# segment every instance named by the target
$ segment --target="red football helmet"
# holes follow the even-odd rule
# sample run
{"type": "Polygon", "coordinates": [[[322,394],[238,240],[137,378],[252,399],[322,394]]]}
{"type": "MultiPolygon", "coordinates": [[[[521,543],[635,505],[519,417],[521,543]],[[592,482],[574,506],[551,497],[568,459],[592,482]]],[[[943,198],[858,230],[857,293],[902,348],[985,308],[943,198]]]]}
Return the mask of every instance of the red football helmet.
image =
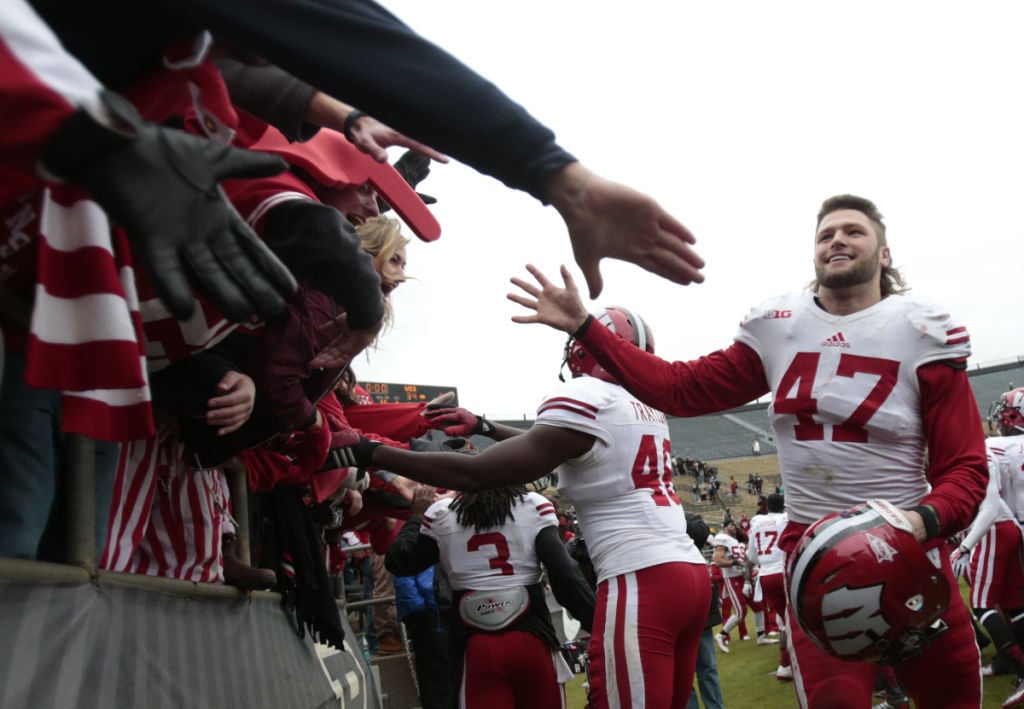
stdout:
{"type": "Polygon", "coordinates": [[[1024,386],[1004,393],[991,407],[990,418],[997,422],[1001,435],[1008,436],[1024,433],[1024,390],[1024,386]]]}
{"type": "MultiPolygon", "coordinates": [[[[616,334],[643,350],[652,353],[654,352],[654,341],[653,334],[644,320],[637,314],[625,308],[614,306],[609,306],[594,313],[594,318],[616,334]]],[[[570,337],[566,344],[563,364],[567,364],[574,377],[584,375],[595,377],[615,383],[615,379],[594,360],[574,338],[570,337]]]]}
{"type": "Polygon", "coordinates": [[[939,549],[926,551],[916,539],[902,513],[887,501],[870,501],[847,511],[826,516],[805,531],[788,563],[788,600],[804,633],[823,651],[842,659],[894,664],[915,656],[947,628],[940,618],[949,605],[951,587],[941,568],[939,549]]]}

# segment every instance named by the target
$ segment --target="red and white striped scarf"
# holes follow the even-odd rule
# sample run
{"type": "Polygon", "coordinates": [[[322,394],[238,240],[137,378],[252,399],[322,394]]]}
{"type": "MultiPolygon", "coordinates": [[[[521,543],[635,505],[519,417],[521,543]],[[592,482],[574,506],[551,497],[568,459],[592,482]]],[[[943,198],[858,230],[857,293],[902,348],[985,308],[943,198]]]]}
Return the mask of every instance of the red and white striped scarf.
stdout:
{"type": "Polygon", "coordinates": [[[41,190],[38,230],[38,263],[32,319],[27,351],[26,383],[37,388],[63,390],[63,430],[103,440],[120,441],[153,434],[149,391],[144,363],[141,324],[130,253],[124,234],[119,230],[112,231],[104,211],[80,191],[68,185],[57,185],[41,190]]]}

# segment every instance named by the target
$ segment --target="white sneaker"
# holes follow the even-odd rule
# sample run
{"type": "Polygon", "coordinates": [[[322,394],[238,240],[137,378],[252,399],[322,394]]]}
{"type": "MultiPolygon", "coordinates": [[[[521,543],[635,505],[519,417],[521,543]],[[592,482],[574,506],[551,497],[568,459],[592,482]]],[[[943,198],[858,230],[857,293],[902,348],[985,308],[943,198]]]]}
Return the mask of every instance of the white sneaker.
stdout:
{"type": "Polygon", "coordinates": [[[766,634],[770,637],[777,637],[780,635],[779,631],[770,631],[766,634]]]}
{"type": "Polygon", "coordinates": [[[906,695],[903,695],[899,697],[888,698],[880,703],[873,706],[872,709],[909,709],[909,704],[906,695]]]}
{"type": "Polygon", "coordinates": [[[714,640],[720,651],[724,653],[729,653],[729,651],[725,637],[720,633],[716,633],[714,636],[714,640]]]}
{"type": "Polygon", "coordinates": [[[775,673],[776,678],[780,681],[791,681],[793,678],[793,672],[791,666],[782,666],[780,665],[777,669],[775,673]]]}
{"type": "Polygon", "coordinates": [[[981,668],[981,676],[984,677],[992,676],[995,674],[991,663],[989,663],[981,668]]]}
{"type": "Polygon", "coordinates": [[[1018,677],[1014,690],[1008,698],[1002,702],[1002,707],[1004,708],[1017,706],[1024,702],[1024,682],[1018,677]]]}
{"type": "Polygon", "coordinates": [[[779,643],[778,639],[762,635],[757,638],[756,645],[770,645],[779,643]]]}

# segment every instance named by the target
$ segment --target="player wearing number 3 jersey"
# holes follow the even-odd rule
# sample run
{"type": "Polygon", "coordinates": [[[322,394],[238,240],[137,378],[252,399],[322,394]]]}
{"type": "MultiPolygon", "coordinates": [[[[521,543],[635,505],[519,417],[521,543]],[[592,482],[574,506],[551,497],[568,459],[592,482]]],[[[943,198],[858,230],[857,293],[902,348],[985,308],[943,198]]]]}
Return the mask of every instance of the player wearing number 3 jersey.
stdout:
{"type": "MultiPolygon", "coordinates": [[[[366,461],[367,442],[356,445],[355,459],[428,483],[461,490],[478,490],[538,479],[558,468],[561,495],[573,503],[599,580],[590,649],[590,705],[596,709],[611,707],[642,707],[660,709],[685,706],[692,685],[699,642],[707,616],[711,589],[704,559],[686,532],[685,515],[672,486],[671,447],[665,415],[632,397],[570,340],[566,347],[566,360],[575,377],[543,398],[535,424],[526,432],[489,422],[462,409],[444,409],[430,414],[451,436],[482,432],[501,441],[474,456],[444,453],[412,452],[386,447],[373,448],[366,461]]],[[[654,351],[650,330],[638,316],[621,308],[606,308],[597,314],[629,348],[654,351]]]]}
{"type": "MultiPolygon", "coordinates": [[[[816,544],[822,555],[789,566],[793,573],[805,574],[815,568],[816,578],[849,580],[845,585],[803,598],[796,597],[787,612],[802,624],[791,623],[795,688],[802,707],[838,709],[871,706],[876,666],[860,660],[886,648],[918,708],[980,707],[979,655],[942,539],[968,525],[985,493],[987,470],[981,419],[965,370],[970,348],[966,329],[940,307],[903,295],[904,283],[892,264],[881,215],[871,201],[847,194],[826,200],[818,215],[814,251],[815,279],[809,292],[773,298],[748,314],[732,346],[690,362],[669,362],[625,344],[586,313],[568,270],[562,267],[563,288],[551,283],[536,267],[528,266],[537,283],[512,279],[525,293],[508,296],[533,312],[512,318],[520,323],[543,323],[573,334],[586,353],[641,401],[672,415],[695,416],[730,409],[771,393],[770,413],[790,517],[780,546],[795,554],[803,532],[819,518],[876,498],[891,502],[892,544],[846,525],[816,544]],[[948,627],[926,635],[926,644],[907,642],[922,639],[922,633],[905,634],[926,595],[915,584],[947,581],[950,601],[933,610],[948,627]],[[921,557],[933,565],[938,575],[911,574],[910,559],[921,557]],[[878,624],[869,630],[841,619],[868,617],[878,624]],[[856,537],[857,554],[841,541],[856,537]]],[[[788,588],[804,588],[787,577],[788,588]]]]}
{"type": "Polygon", "coordinates": [[[545,599],[542,562],[556,599],[589,631],[594,609],[594,594],[559,538],[555,508],[550,500],[516,485],[437,499],[418,517],[420,492],[413,497],[413,518],[401,529],[386,557],[387,568],[398,576],[418,573],[440,562],[451,585],[454,616],[451,631],[463,658],[458,705],[467,709],[511,709],[522,706],[534,709],[565,709],[564,683],[574,676],[560,653],[558,639],[545,599]]]}

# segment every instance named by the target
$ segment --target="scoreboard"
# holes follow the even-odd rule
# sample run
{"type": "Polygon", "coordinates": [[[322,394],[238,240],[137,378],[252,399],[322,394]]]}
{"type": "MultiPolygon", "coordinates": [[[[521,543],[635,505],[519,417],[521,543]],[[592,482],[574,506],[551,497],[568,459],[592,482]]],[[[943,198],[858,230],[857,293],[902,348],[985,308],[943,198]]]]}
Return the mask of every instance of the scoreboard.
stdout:
{"type": "Polygon", "coordinates": [[[454,407],[458,407],[458,398],[456,386],[442,386],[373,382],[360,382],[360,384],[374,399],[378,403],[426,403],[447,392],[452,392],[456,395],[449,405],[454,407]]]}

